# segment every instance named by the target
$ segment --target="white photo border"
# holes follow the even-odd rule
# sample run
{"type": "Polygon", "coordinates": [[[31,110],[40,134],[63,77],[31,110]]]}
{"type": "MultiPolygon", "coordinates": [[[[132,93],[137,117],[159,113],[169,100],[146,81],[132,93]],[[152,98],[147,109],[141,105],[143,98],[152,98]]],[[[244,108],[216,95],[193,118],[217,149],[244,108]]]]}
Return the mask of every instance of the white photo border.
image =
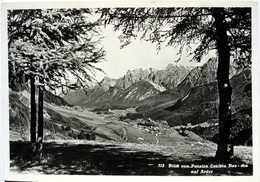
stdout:
{"type": "Polygon", "coordinates": [[[260,161],[259,154],[260,128],[259,121],[259,105],[260,101],[259,96],[260,92],[259,87],[259,26],[258,4],[257,1],[250,1],[246,0],[242,1],[233,0],[225,1],[226,0],[218,1],[206,1],[192,0],[168,1],[164,0],[134,1],[129,0],[113,1],[104,0],[102,1],[54,1],[48,0],[46,1],[33,1],[29,2],[21,1],[3,1],[1,5],[1,66],[0,71],[1,78],[0,91],[2,103],[1,104],[1,129],[0,133],[1,141],[3,160],[0,164],[3,164],[4,175],[4,180],[17,181],[70,181],[74,180],[79,181],[93,180],[94,181],[98,180],[103,181],[120,181],[127,180],[131,181],[133,180],[142,181],[146,180],[153,181],[163,180],[168,181],[176,180],[193,181],[232,181],[238,181],[236,182],[245,181],[252,182],[259,181],[259,172],[260,170],[259,165],[260,161]],[[7,10],[12,9],[33,9],[40,8],[38,9],[57,8],[80,8],[89,7],[93,8],[100,7],[171,7],[169,6],[178,7],[252,7],[252,88],[252,98],[253,126],[253,176],[200,176],[196,177],[192,176],[167,176],[163,177],[155,176],[89,176],[81,176],[75,175],[71,176],[67,175],[41,175],[15,174],[10,172],[9,164],[9,136],[8,95],[9,95],[8,84],[7,37],[7,10]]]}

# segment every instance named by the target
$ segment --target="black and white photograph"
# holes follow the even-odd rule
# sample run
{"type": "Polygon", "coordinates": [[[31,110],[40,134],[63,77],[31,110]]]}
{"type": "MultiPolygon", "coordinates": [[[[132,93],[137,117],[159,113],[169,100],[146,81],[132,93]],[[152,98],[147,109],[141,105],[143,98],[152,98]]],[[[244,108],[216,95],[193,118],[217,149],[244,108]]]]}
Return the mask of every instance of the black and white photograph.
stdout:
{"type": "Polygon", "coordinates": [[[2,18],[6,25],[5,57],[2,70],[6,71],[6,83],[2,84],[2,88],[7,93],[6,98],[4,128],[5,163],[5,181],[13,181],[15,176],[19,175],[18,181],[29,175],[50,176],[123,176],[232,176],[239,177],[243,176],[254,177],[259,161],[254,161],[259,147],[255,140],[259,140],[259,136],[255,138],[259,124],[255,124],[256,113],[253,107],[259,98],[254,91],[255,79],[259,84],[258,76],[253,75],[257,60],[254,39],[254,20],[255,8],[249,0],[249,4],[218,6],[210,4],[203,6],[183,6],[149,4],[145,6],[129,5],[99,6],[82,6],[47,7],[5,6],[2,18]]]}

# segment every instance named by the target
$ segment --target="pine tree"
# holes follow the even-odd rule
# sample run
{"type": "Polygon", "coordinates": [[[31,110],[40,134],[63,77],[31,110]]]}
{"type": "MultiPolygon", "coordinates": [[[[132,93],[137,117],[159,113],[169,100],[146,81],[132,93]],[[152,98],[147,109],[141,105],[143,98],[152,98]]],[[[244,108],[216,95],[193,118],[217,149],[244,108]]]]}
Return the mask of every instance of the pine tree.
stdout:
{"type": "Polygon", "coordinates": [[[43,128],[43,96],[45,88],[56,92],[56,89],[61,89],[64,93],[68,89],[74,89],[83,88],[85,91],[89,82],[95,81],[95,71],[103,71],[94,65],[103,60],[104,55],[104,51],[98,47],[100,39],[98,28],[98,22],[90,22],[91,9],[49,9],[45,10],[37,9],[35,10],[12,10],[8,11],[8,39],[9,87],[14,88],[19,84],[23,85],[27,82],[30,82],[31,92],[31,140],[33,151],[40,158],[42,154],[43,128]],[[36,120],[35,87],[38,87],[39,92],[38,97],[38,128],[36,137],[36,120]],[[76,80],[73,82],[69,81],[72,79],[76,80]]]}
{"type": "Polygon", "coordinates": [[[193,56],[193,60],[200,62],[203,56],[207,54],[210,50],[217,50],[218,64],[217,77],[219,92],[219,137],[218,148],[216,153],[216,157],[223,160],[232,158],[233,154],[233,146],[231,138],[231,101],[232,89],[229,80],[230,57],[234,58],[236,63],[244,67],[250,66],[251,62],[251,8],[202,8],[196,7],[192,8],[187,8],[110,8],[98,9],[101,14],[100,19],[106,24],[113,24],[115,31],[121,31],[122,35],[119,37],[122,43],[122,47],[126,46],[131,43],[131,40],[139,37],[143,40],[156,43],[158,51],[163,46],[172,46],[179,48],[180,56],[185,50],[193,56]]]}

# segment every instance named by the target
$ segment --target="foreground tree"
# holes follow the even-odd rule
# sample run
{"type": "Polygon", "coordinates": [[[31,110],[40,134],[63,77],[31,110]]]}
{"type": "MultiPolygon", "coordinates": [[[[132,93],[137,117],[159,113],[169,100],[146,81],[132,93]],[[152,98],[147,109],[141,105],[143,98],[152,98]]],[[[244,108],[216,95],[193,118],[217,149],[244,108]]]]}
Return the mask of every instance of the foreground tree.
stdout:
{"type": "Polygon", "coordinates": [[[233,57],[238,65],[247,66],[251,64],[251,8],[115,8],[113,9],[100,9],[101,13],[101,19],[106,24],[113,24],[115,31],[120,31],[123,33],[120,37],[123,47],[131,43],[131,39],[135,39],[139,37],[144,40],[157,44],[158,51],[163,46],[174,46],[179,48],[180,53],[184,52],[184,48],[192,55],[194,60],[199,62],[209,51],[214,49],[217,51],[218,59],[217,79],[219,91],[219,137],[218,148],[216,153],[216,157],[222,160],[233,158],[233,146],[231,136],[231,101],[232,89],[229,80],[229,76],[230,58],[233,57]]]}
{"type": "Polygon", "coordinates": [[[60,88],[64,93],[68,89],[74,89],[83,88],[85,91],[89,83],[95,80],[95,71],[103,71],[94,65],[104,58],[104,51],[98,47],[99,41],[98,22],[90,22],[91,10],[87,9],[51,9],[49,10],[12,10],[8,12],[8,49],[9,77],[9,88],[15,88],[19,84],[23,85],[28,82],[30,83],[31,93],[31,135],[30,139],[32,144],[33,152],[40,157],[42,152],[43,128],[43,94],[45,89],[55,91],[60,88]],[[36,129],[36,123],[37,117],[35,96],[36,94],[36,87],[38,87],[38,129],[36,129]]]}

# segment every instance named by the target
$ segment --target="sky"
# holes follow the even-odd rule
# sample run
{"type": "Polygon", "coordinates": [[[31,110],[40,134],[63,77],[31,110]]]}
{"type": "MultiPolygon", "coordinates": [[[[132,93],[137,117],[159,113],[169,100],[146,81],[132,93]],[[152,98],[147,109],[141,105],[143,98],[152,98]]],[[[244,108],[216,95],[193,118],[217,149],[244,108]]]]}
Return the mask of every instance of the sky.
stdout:
{"type": "MultiPolygon", "coordinates": [[[[172,47],[164,47],[158,52],[156,49],[156,45],[149,42],[138,40],[140,39],[134,40],[133,39],[132,43],[121,49],[120,48],[120,41],[118,38],[121,32],[114,32],[112,27],[107,27],[103,32],[104,37],[101,44],[106,52],[106,56],[105,57],[106,61],[101,61],[103,62],[95,65],[101,69],[107,74],[97,73],[97,80],[100,81],[106,76],[113,78],[119,78],[126,74],[127,70],[132,70],[138,68],[152,68],[160,70],[166,68],[169,63],[176,64],[191,66],[198,66],[204,63],[205,61],[198,63],[190,62],[191,57],[182,56],[181,60],[177,64],[176,60],[180,57],[177,54],[179,50],[172,47]]],[[[203,59],[207,60],[214,55],[210,54],[203,59]]]]}

